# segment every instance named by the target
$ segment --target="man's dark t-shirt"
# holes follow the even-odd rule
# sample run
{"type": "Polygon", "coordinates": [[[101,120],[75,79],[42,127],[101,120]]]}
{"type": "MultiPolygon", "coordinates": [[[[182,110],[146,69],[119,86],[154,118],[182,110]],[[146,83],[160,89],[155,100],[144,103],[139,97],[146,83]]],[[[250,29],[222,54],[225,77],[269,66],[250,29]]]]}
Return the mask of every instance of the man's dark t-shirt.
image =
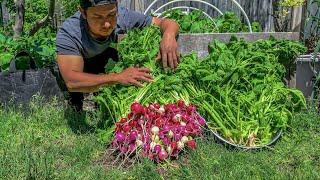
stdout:
{"type": "Polygon", "coordinates": [[[57,54],[60,55],[76,55],[81,56],[85,59],[89,59],[98,55],[105,51],[109,47],[111,43],[116,42],[117,34],[121,33],[125,33],[129,30],[135,28],[140,28],[145,27],[151,25],[152,20],[152,16],[147,16],[137,12],[132,11],[122,7],[118,7],[117,27],[107,39],[103,41],[98,41],[92,38],[89,33],[86,21],[82,16],[79,11],[65,21],[60,29],[59,29],[56,40],[57,54]]]}
{"type": "MultiPolygon", "coordinates": [[[[117,55],[114,49],[109,47],[111,43],[116,42],[118,34],[125,33],[129,30],[135,28],[142,28],[151,25],[152,20],[152,16],[146,16],[142,14],[137,12],[131,11],[125,8],[119,7],[118,9],[117,26],[110,36],[104,41],[98,41],[92,38],[89,33],[86,20],[84,19],[79,11],[65,21],[60,29],[59,29],[56,40],[57,54],[60,55],[73,55],[82,56],[84,60],[84,72],[96,74],[105,72],[104,68],[109,58],[114,59],[113,56],[117,55]]],[[[83,100],[84,98],[83,93],[77,92],[69,92],[69,103],[78,111],[82,111],[83,100]]]]}

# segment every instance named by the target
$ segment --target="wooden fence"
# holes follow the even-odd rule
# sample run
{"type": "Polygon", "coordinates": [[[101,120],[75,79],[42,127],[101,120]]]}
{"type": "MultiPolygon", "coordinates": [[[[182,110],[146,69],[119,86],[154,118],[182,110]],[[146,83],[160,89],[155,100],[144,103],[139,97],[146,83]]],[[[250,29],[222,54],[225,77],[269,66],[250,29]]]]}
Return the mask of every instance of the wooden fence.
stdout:
{"type": "MultiPolygon", "coordinates": [[[[264,31],[273,31],[274,27],[273,25],[272,8],[272,0],[236,0],[241,5],[251,21],[258,21],[261,25],[264,31]]],[[[241,19],[245,19],[241,13],[240,9],[230,0],[204,0],[207,2],[212,4],[221,10],[222,12],[229,11],[235,12],[241,19]]],[[[134,10],[143,12],[154,0],[120,0],[121,5],[134,10]]],[[[301,22],[302,18],[302,7],[296,8],[292,9],[290,27],[291,31],[300,31],[301,22]]],[[[213,16],[217,16],[218,14],[217,12],[212,10],[209,6],[195,2],[177,2],[179,3],[174,3],[163,10],[173,7],[171,6],[184,5],[194,7],[201,9],[213,16]]],[[[153,9],[156,9],[168,1],[169,0],[159,0],[155,5],[153,9]]]]}
{"type": "MultiPolygon", "coordinates": [[[[254,21],[258,21],[261,25],[264,31],[271,32],[269,31],[274,31],[274,24],[272,14],[272,0],[236,0],[242,6],[244,10],[247,14],[251,22],[254,21]]],[[[231,11],[235,13],[243,20],[245,20],[239,8],[230,0],[203,0],[219,8],[222,12],[231,11]]],[[[154,1],[152,0],[120,0],[120,5],[136,11],[144,12],[147,7],[154,1]]],[[[303,24],[303,8],[296,8],[292,10],[291,16],[291,20],[289,26],[290,27],[289,31],[300,31],[303,24]]],[[[162,10],[165,10],[174,6],[181,5],[185,5],[191,7],[195,7],[205,11],[213,17],[218,15],[218,13],[208,6],[203,4],[200,4],[196,2],[177,2],[179,3],[174,3],[167,7],[162,10]]],[[[63,16],[63,11],[57,3],[56,13],[55,14],[55,24],[59,27],[62,23],[66,17],[63,16]]],[[[6,16],[10,15],[6,12],[6,8],[2,5],[5,3],[1,2],[2,8],[1,6],[3,16],[2,17],[5,25],[9,18],[6,16]]],[[[153,8],[154,10],[169,1],[167,0],[159,0],[153,8]]]]}

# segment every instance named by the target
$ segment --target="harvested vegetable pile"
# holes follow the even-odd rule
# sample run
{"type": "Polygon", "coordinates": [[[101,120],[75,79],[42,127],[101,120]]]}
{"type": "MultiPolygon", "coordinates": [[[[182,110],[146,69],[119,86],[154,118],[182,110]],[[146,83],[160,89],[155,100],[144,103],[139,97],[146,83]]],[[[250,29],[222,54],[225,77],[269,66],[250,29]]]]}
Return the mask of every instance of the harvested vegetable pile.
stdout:
{"type": "Polygon", "coordinates": [[[137,102],[145,106],[156,103],[163,104],[174,103],[182,99],[187,104],[195,104],[200,115],[206,119],[210,129],[218,133],[230,142],[240,145],[252,147],[268,144],[277,132],[286,128],[290,122],[293,111],[298,111],[306,106],[305,99],[300,91],[287,88],[283,82],[285,71],[284,65],[290,64],[297,55],[307,49],[295,41],[269,39],[250,43],[234,38],[227,44],[215,40],[209,45],[209,56],[201,60],[193,53],[183,57],[176,72],[165,72],[155,58],[159,49],[160,31],[156,26],[140,30],[131,31],[125,39],[119,43],[119,50],[122,60],[113,67],[111,71],[116,72],[133,65],[144,66],[153,69],[154,82],[146,85],[142,88],[115,85],[104,89],[97,98],[106,120],[106,130],[100,133],[101,139],[110,142],[115,128],[114,124],[120,119],[127,116],[130,112],[130,104],[137,102]]]}
{"type": "MultiPolygon", "coordinates": [[[[237,15],[231,12],[227,12],[223,15],[213,19],[212,20],[208,17],[200,10],[194,10],[187,14],[182,11],[177,9],[166,12],[163,16],[164,17],[175,20],[180,26],[180,33],[215,33],[213,32],[222,33],[230,33],[245,32],[249,32],[249,27],[245,24],[241,22],[237,15]]],[[[260,25],[258,22],[254,22],[251,24],[253,32],[261,32],[262,30],[260,25]]]]}
{"type": "Polygon", "coordinates": [[[177,157],[180,151],[184,150],[184,146],[192,149],[196,149],[196,143],[194,139],[202,135],[202,131],[201,127],[205,125],[205,120],[196,111],[196,107],[192,105],[186,105],[184,101],[178,101],[177,103],[171,104],[166,104],[164,107],[157,103],[152,104],[145,106],[135,102],[130,106],[131,111],[127,117],[123,117],[120,121],[116,123],[115,138],[112,143],[113,148],[119,152],[118,157],[123,156],[124,159],[134,156],[137,158],[142,157],[146,157],[157,162],[165,160],[171,157],[177,157]]]}

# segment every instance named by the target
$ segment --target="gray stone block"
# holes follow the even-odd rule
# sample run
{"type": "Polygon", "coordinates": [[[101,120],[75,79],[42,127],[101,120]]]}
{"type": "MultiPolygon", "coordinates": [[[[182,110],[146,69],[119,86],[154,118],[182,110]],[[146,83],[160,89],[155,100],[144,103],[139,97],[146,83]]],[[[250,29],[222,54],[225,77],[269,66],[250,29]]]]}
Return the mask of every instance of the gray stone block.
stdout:
{"type": "Polygon", "coordinates": [[[275,37],[277,39],[300,40],[299,39],[300,34],[297,32],[264,32],[262,33],[216,33],[194,34],[181,34],[180,33],[178,43],[179,41],[180,50],[181,54],[187,54],[191,52],[192,51],[197,52],[199,57],[204,57],[209,54],[208,53],[208,44],[212,41],[216,39],[221,41],[224,42],[229,42],[230,38],[233,36],[235,36],[239,38],[243,38],[244,40],[252,42],[261,39],[267,39],[271,36],[275,37]]]}

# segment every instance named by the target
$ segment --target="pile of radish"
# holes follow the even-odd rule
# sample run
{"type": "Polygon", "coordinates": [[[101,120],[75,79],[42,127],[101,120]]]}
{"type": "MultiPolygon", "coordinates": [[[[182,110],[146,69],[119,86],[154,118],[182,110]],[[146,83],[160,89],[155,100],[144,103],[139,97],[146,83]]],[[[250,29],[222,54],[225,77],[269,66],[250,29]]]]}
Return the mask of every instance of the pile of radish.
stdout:
{"type": "Polygon", "coordinates": [[[202,128],[206,123],[204,119],[198,114],[194,105],[188,105],[183,101],[181,100],[176,103],[172,103],[160,106],[162,105],[156,103],[145,106],[135,102],[130,106],[131,111],[127,117],[123,118],[118,122],[116,124],[115,137],[112,143],[113,148],[117,149],[124,156],[136,155],[140,157],[146,157],[157,162],[163,161],[172,157],[177,157],[179,153],[187,147],[191,149],[196,149],[196,143],[195,138],[202,136],[202,128]]]}

